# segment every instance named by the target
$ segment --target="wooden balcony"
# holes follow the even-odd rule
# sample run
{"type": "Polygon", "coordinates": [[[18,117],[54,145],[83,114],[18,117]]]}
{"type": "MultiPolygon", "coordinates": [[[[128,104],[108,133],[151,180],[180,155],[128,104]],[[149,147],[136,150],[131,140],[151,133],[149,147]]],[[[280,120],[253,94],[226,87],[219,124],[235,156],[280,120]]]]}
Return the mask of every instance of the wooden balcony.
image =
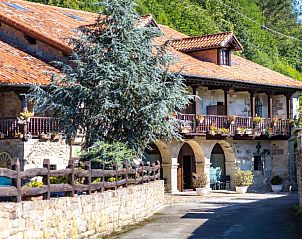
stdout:
{"type": "Polygon", "coordinates": [[[236,116],[235,120],[231,121],[230,117],[226,116],[210,115],[204,115],[202,122],[196,122],[196,114],[178,114],[177,117],[180,123],[179,129],[181,134],[190,135],[209,135],[216,136],[214,135],[235,136],[249,136],[253,137],[262,136],[284,136],[288,137],[291,133],[290,120],[288,119],[282,119],[274,120],[267,118],[263,118],[260,123],[254,123],[252,117],[246,117],[236,116]]]}
{"type": "Polygon", "coordinates": [[[60,131],[60,127],[59,122],[57,119],[48,117],[33,117],[29,118],[29,120],[25,125],[21,124],[18,124],[18,120],[15,116],[10,118],[0,118],[0,139],[7,138],[17,138],[22,134],[26,133],[29,137],[37,138],[40,135],[44,133],[45,134],[53,132],[57,132],[60,131]]]}

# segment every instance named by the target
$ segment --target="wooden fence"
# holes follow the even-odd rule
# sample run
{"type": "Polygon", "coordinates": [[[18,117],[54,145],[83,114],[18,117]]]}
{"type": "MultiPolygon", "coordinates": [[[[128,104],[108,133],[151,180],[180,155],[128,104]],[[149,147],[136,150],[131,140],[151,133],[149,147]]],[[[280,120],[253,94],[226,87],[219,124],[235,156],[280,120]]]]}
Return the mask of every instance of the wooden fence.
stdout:
{"type": "Polygon", "coordinates": [[[20,163],[19,159],[14,159],[12,165],[12,169],[0,168],[0,176],[12,179],[12,186],[2,187],[0,185],[0,197],[13,197],[14,201],[19,202],[27,197],[43,195],[43,199],[46,200],[50,199],[51,193],[64,193],[64,195],[73,197],[75,194],[80,193],[90,194],[94,192],[101,192],[107,189],[116,189],[119,187],[126,187],[131,184],[135,185],[157,180],[160,178],[160,167],[159,162],[151,165],[149,162],[146,166],[142,163],[138,166],[124,164],[122,169],[118,169],[116,163],[112,164],[112,170],[105,169],[105,164],[101,164],[103,169],[91,169],[91,162],[85,162],[85,168],[76,167],[74,161],[70,160],[66,169],[60,170],[50,170],[50,165],[49,160],[45,159],[43,163],[43,168],[35,168],[24,171],[20,171],[20,163]],[[43,178],[43,186],[34,187],[22,186],[22,180],[27,180],[40,176],[43,178]],[[68,183],[58,184],[50,184],[50,177],[68,177],[68,183]],[[106,181],[109,178],[115,178],[110,182],[106,181]],[[81,179],[82,183],[76,179],[81,179]],[[93,179],[98,179],[95,183],[93,179]]]}

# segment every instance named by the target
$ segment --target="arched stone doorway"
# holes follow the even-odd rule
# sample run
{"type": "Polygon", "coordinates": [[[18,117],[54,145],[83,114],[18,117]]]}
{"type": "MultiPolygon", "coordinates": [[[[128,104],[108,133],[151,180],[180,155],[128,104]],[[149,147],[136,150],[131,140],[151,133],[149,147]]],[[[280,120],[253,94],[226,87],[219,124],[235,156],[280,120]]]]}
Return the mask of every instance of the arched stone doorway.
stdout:
{"type": "Polygon", "coordinates": [[[193,173],[196,173],[196,164],[195,155],[193,150],[191,146],[187,143],[185,143],[181,148],[178,157],[177,181],[177,186],[179,191],[183,191],[189,189],[193,189],[192,180],[193,173]]]}
{"type": "MultiPolygon", "coordinates": [[[[224,152],[220,144],[215,144],[213,150],[212,148],[211,156],[210,160],[211,166],[210,170],[214,172],[218,173],[222,176],[224,176],[226,175],[225,158],[224,152]],[[217,172],[218,171],[219,171],[221,172],[217,172]]],[[[212,176],[211,174],[210,176],[212,176]]]]}
{"type": "Polygon", "coordinates": [[[146,162],[150,162],[152,164],[157,162],[158,161],[159,161],[161,166],[160,173],[160,177],[161,179],[165,178],[163,176],[162,162],[162,158],[161,153],[158,147],[153,143],[154,144],[149,145],[149,147],[145,149],[143,161],[146,162]]]}

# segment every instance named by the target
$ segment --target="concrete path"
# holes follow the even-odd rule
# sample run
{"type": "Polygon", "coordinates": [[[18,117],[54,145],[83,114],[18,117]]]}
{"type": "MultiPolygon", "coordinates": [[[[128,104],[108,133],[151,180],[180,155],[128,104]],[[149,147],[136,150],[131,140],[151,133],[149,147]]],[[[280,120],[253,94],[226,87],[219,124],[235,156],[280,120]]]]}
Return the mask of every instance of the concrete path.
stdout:
{"type": "Polygon", "coordinates": [[[173,206],[166,207],[157,214],[151,218],[149,222],[137,228],[129,230],[118,235],[109,237],[112,239],[137,239],[141,238],[160,239],[168,238],[175,239],[181,238],[226,239],[302,239],[302,217],[294,214],[293,206],[299,202],[296,194],[286,194],[282,195],[268,194],[257,194],[235,195],[224,197],[212,195],[209,198],[196,200],[194,196],[194,202],[188,202],[189,198],[184,202],[178,203],[173,206]]]}

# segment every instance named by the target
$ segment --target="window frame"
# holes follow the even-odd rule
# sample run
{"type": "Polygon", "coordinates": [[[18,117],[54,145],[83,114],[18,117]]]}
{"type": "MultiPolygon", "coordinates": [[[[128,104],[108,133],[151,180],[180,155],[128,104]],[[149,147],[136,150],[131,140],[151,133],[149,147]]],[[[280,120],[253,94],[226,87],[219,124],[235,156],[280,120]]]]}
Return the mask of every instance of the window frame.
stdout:
{"type": "Polygon", "coordinates": [[[230,66],[231,64],[231,57],[230,53],[231,54],[230,50],[226,49],[219,49],[219,65],[230,66]]]}

